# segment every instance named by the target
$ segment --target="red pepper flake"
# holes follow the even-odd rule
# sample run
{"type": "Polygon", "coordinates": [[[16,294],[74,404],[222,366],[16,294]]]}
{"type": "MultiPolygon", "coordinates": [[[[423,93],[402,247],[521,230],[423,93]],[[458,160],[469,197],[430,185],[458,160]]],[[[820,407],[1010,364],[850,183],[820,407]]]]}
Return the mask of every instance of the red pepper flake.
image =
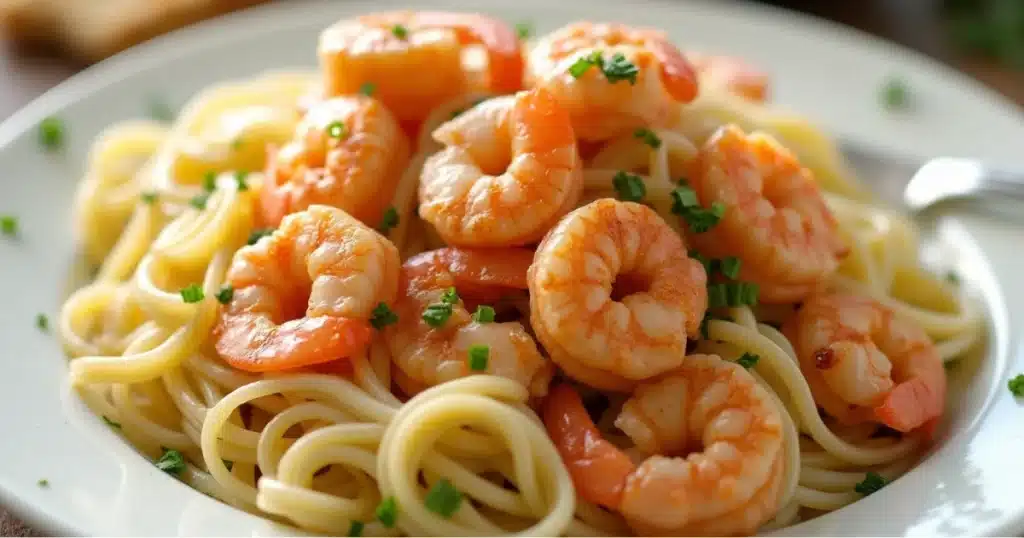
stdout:
{"type": "Polygon", "coordinates": [[[831,348],[823,348],[814,352],[815,367],[819,369],[828,369],[835,365],[835,354],[831,348]]]}

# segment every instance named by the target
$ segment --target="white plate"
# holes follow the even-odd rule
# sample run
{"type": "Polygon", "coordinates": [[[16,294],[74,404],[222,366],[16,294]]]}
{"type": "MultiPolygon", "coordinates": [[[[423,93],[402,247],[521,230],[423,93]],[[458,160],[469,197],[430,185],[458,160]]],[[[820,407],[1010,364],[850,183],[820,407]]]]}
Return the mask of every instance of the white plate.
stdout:
{"type": "MultiPolygon", "coordinates": [[[[0,391],[4,409],[0,421],[0,502],[41,528],[56,533],[112,535],[253,535],[279,532],[271,524],[206,497],[154,468],[90,413],[66,386],[66,362],[55,338],[34,329],[36,312],[56,313],[63,298],[74,247],[68,210],[91,138],[112,122],[145,114],[147,96],[157,92],[178,104],[207,84],[272,68],[315,65],[315,40],[321,28],[342,16],[402,6],[392,0],[280,3],[216,20],[157,40],[97,66],[54,89],[0,125],[0,213],[18,214],[23,232],[20,241],[0,239],[0,391]],[[48,114],[57,114],[67,122],[68,140],[62,156],[44,155],[37,142],[36,124],[48,114]],[[48,489],[36,484],[45,477],[48,489]]],[[[532,20],[542,32],[577,18],[615,20],[661,27],[687,47],[742,55],[773,73],[776,100],[808,114],[836,134],[911,155],[966,155],[1023,166],[1024,120],[1017,108],[962,76],[908,52],[842,28],[774,9],[725,3],[519,0],[493,1],[473,3],[507,20],[532,20]],[[916,106],[911,113],[888,114],[878,105],[878,89],[889,74],[898,74],[908,82],[916,106]]],[[[1020,338],[1024,327],[1024,280],[1019,278],[1020,229],[967,216],[947,216],[938,223],[939,239],[958,259],[956,264],[991,312],[988,353],[979,366],[962,365],[957,374],[972,374],[969,384],[953,404],[945,439],[927,460],[881,492],[834,513],[786,530],[789,535],[1013,534],[1024,528],[1024,503],[1021,496],[1024,413],[1005,388],[1008,376],[1024,369],[1020,338]]],[[[432,0],[421,3],[456,10],[468,5],[454,0],[432,0]]]]}

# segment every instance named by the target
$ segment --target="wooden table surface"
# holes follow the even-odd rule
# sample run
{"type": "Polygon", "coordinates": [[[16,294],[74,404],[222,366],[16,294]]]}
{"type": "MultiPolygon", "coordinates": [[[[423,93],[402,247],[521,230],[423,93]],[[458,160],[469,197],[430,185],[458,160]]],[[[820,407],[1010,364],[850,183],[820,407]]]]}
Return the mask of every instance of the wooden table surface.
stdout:
{"type": "MultiPolygon", "coordinates": [[[[1024,71],[1002,67],[981,59],[968,57],[958,53],[946,37],[935,8],[938,0],[863,0],[859,2],[826,0],[775,0],[768,3],[789,7],[847,24],[922,52],[973,76],[1024,107],[1024,71]]],[[[34,98],[78,71],[78,67],[51,57],[25,55],[0,44],[0,120],[7,117],[34,98]]],[[[0,511],[0,536],[34,535],[32,531],[0,511]]]]}

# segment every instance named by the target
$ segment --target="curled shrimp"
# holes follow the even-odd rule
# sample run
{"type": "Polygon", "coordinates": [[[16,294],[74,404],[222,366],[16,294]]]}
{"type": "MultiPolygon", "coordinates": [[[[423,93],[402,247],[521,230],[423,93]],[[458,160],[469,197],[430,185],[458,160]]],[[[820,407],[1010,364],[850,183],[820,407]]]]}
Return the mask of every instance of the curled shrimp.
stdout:
{"type": "Polygon", "coordinates": [[[398,322],[384,331],[396,370],[395,380],[408,395],[453,379],[477,373],[487,373],[508,378],[520,383],[535,396],[544,396],[553,373],[553,365],[541,355],[533,339],[520,322],[477,321],[471,317],[463,297],[480,302],[496,299],[503,294],[521,292],[526,289],[526,274],[533,257],[532,251],[524,249],[467,250],[445,248],[415,255],[402,265],[399,297],[395,305],[398,322]],[[473,346],[488,346],[488,357],[483,368],[474,370],[471,366],[469,349],[473,346]],[[447,315],[435,327],[424,319],[424,313],[433,307],[446,311],[447,315]],[[451,297],[450,289],[455,289],[460,297],[451,297]]]}
{"type": "Polygon", "coordinates": [[[929,432],[944,412],[946,389],[946,376],[942,361],[934,345],[922,329],[907,320],[896,317],[893,312],[870,298],[842,293],[815,295],[805,301],[795,316],[788,320],[783,330],[796,349],[802,371],[817,403],[828,413],[844,423],[876,421],[902,432],[909,432],[923,426],[929,432]]]}
{"type": "Polygon", "coordinates": [[[230,365],[241,370],[256,372],[276,371],[314,365],[352,356],[364,350],[371,338],[372,330],[368,321],[378,303],[392,301],[396,294],[400,260],[397,250],[390,242],[340,209],[315,205],[285,217],[278,229],[255,244],[241,248],[235,255],[227,274],[227,284],[233,287],[233,299],[224,307],[214,333],[216,351],[230,365]]]}
{"type": "Polygon", "coordinates": [[[489,246],[519,246],[537,242],[564,215],[576,205],[583,190],[582,170],[571,125],[567,116],[547,91],[538,89],[485,101],[435,130],[433,137],[447,147],[428,159],[423,168],[419,190],[419,215],[434,226],[447,244],[472,247],[489,246]]]}
{"type": "Polygon", "coordinates": [[[523,64],[519,41],[513,29],[501,21],[481,14],[400,11],[365,15],[340,21],[322,32],[318,43],[326,96],[354,94],[367,84],[373,84],[375,93],[401,121],[419,121],[433,108],[458,95],[473,91],[508,93],[521,89],[523,64]],[[486,70],[475,69],[465,61],[470,46],[482,46],[486,53],[486,70]]]}
{"type": "Polygon", "coordinates": [[[737,57],[717,55],[709,55],[692,52],[687,52],[686,56],[696,70],[702,91],[706,89],[718,90],[737,95],[751,101],[762,103],[767,100],[770,88],[770,79],[768,74],[755,68],[742,59],[737,57]]]}
{"type": "Polygon", "coordinates": [[[274,227],[288,214],[316,204],[338,207],[370,226],[377,227],[394,194],[396,187],[409,159],[409,143],[395,119],[379,101],[367,96],[348,96],[322,101],[312,106],[296,129],[293,139],[268,159],[265,183],[261,191],[261,208],[264,223],[274,227]]]}
{"type": "Polygon", "coordinates": [[[698,91],[697,75],[685,57],[660,31],[609,23],[574,22],[539,39],[527,57],[527,85],[547,87],[568,111],[577,135],[584,140],[604,140],[639,127],[664,124],[674,117],[679,105],[694,100],[698,91]],[[573,65],[580,61],[594,62],[598,56],[602,66],[616,61],[616,55],[621,55],[620,65],[630,64],[636,68],[635,78],[608,77],[610,70],[592,67],[581,73],[574,73],[573,65]]]}
{"type": "Polygon", "coordinates": [[[529,271],[532,328],[553,360],[570,376],[591,386],[607,390],[628,391],[636,381],[646,379],[677,367],[684,361],[688,335],[696,335],[707,306],[706,275],[702,265],[689,257],[682,239],[652,209],[639,204],[601,198],[570,213],[546,237],[538,248],[529,271]]]}
{"type": "Polygon", "coordinates": [[[624,405],[614,423],[649,457],[637,466],[628,455],[604,439],[584,407],[578,393],[568,385],[553,386],[541,409],[544,423],[570,473],[578,494],[584,499],[622,514],[633,529],[642,535],[750,535],[774,516],[780,507],[785,466],[781,415],[770,394],[742,367],[712,355],[687,356],[679,368],[654,381],[641,383],[624,405]]]}
{"type": "Polygon", "coordinates": [[[837,268],[846,248],[839,234],[837,224],[810,172],[786,149],[764,133],[745,134],[735,125],[726,125],[711,136],[700,150],[692,178],[692,185],[701,204],[706,207],[721,204],[725,210],[718,225],[703,233],[690,233],[689,237],[702,254],[713,257],[735,256],[741,260],[740,278],[758,284],[760,301],[772,303],[796,302],[820,287],[837,268]]]}

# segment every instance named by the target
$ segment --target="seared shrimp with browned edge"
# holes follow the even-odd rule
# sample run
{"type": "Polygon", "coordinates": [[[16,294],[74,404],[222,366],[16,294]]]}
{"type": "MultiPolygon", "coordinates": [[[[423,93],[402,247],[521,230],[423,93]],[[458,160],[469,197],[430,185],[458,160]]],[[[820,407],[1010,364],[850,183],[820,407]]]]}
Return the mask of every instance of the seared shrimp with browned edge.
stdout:
{"type": "Polygon", "coordinates": [[[577,136],[586,140],[604,140],[641,127],[671,124],[680,104],[694,100],[699,90],[695,71],[682,53],[671,43],[663,32],[647,28],[636,28],[614,23],[574,22],[538,39],[528,56],[526,78],[528,87],[546,87],[569,113],[577,136]]]}
{"type": "Polygon", "coordinates": [[[475,91],[503,94],[521,90],[523,65],[519,40],[515,32],[507,23],[485,15],[460,13],[397,11],[365,15],[341,21],[322,31],[319,43],[319,53],[324,80],[324,91],[328,97],[353,94],[370,88],[403,123],[421,121],[431,109],[456,96],[475,91]],[[466,53],[474,47],[482,47],[486,55],[486,66],[471,66],[466,53]]]}
{"type": "Polygon", "coordinates": [[[583,190],[582,168],[572,128],[567,116],[546,90],[538,89],[483,102],[435,130],[433,137],[446,147],[428,159],[422,170],[419,192],[419,215],[431,224],[446,243],[457,246],[482,247],[517,246],[535,243],[564,215],[576,205],[583,190]]]}
{"type": "Polygon", "coordinates": [[[409,159],[409,143],[393,116],[379,101],[367,96],[350,96],[314,103],[298,126],[293,139],[268,157],[265,183],[261,192],[262,217],[265,225],[276,226],[284,216],[316,204],[338,207],[371,227],[378,227],[386,209],[391,203],[396,187],[409,159]]]}
{"type": "Polygon", "coordinates": [[[373,335],[369,320],[377,304],[391,302],[395,299],[400,263],[397,249],[386,239],[340,209],[315,205],[284,218],[279,228],[253,245],[243,247],[235,255],[225,281],[233,290],[233,296],[222,312],[214,332],[215,350],[230,365],[241,370],[256,372],[286,370],[348,358],[364,351],[373,335]]]}
{"type": "Polygon", "coordinates": [[[605,440],[584,407],[578,393],[569,385],[554,386],[543,404],[542,416],[548,431],[572,477],[577,493],[585,500],[622,514],[636,533],[647,536],[750,535],[773,517],[780,507],[785,466],[781,413],[769,393],[742,367],[713,355],[689,355],[680,367],[654,381],[641,383],[624,405],[614,424],[627,435],[643,453],[651,455],[638,465],[620,449],[605,440]]]}
{"type": "Polygon", "coordinates": [[[524,249],[471,250],[445,248],[416,255],[402,265],[399,297],[395,305],[397,323],[385,329],[385,338],[392,354],[396,383],[409,395],[430,387],[463,376],[485,373],[509,378],[522,384],[534,396],[544,396],[553,374],[553,366],[540,352],[536,343],[519,321],[497,322],[493,305],[485,303],[497,300],[504,294],[519,293],[526,289],[526,274],[533,256],[531,251],[524,249]],[[467,304],[477,304],[473,314],[467,309],[467,304]]]}
{"type": "Polygon", "coordinates": [[[899,318],[889,309],[868,297],[839,293],[815,295],[804,302],[797,314],[788,321],[783,330],[797,352],[801,368],[816,402],[826,413],[847,424],[869,421],[879,422],[901,432],[909,432],[922,427],[929,434],[944,412],[946,392],[946,376],[942,361],[933,343],[922,329],[908,320],[899,318]]]}
{"type": "Polygon", "coordinates": [[[839,234],[837,224],[809,170],[801,165],[794,155],[764,133],[745,134],[736,126],[728,125],[719,129],[702,147],[689,180],[700,204],[706,207],[720,206],[724,211],[719,222],[709,229],[689,228],[688,237],[703,255],[715,258],[736,257],[741,261],[739,278],[757,285],[761,302],[789,303],[798,301],[822,286],[827,278],[835,272],[847,249],[839,234]]]}
{"type": "Polygon", "coordinates": [[[607,390],[628,391],[638,381],[650,378],[679,366],[684,361],[688,335],[696,336],[707,306],[706,275],[702,265],[689,257],[683,240],[655,211],[643,205],[610,199],[600,199],[569,213],[545,238],[538,248],[529,271],[529,282],[532,326],[544,348],[567,375],[591,386],[607,390]]]}

